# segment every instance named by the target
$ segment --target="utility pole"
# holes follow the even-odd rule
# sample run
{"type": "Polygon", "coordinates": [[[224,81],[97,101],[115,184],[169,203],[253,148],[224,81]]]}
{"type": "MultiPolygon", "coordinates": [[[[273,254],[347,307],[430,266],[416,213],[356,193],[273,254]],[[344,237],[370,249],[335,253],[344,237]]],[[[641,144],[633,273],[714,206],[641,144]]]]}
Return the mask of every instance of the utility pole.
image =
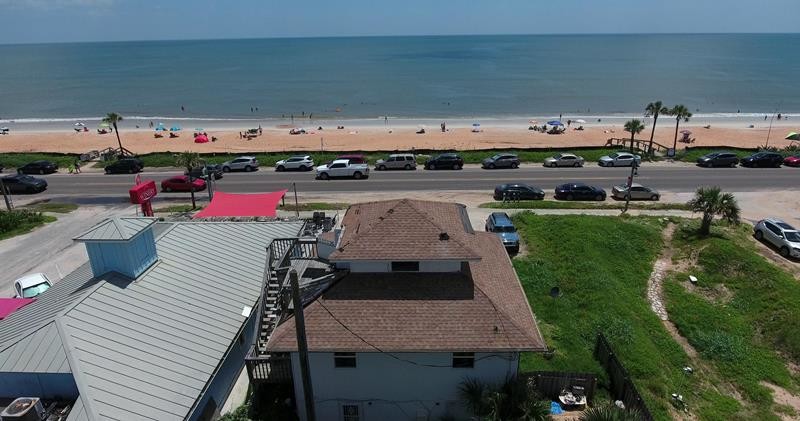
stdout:
{"type": "Polygon", "coordinates": [[[626,213],[628,210],[631,197],[631,190],[634,176],[638,175],[638,169],[639,165],[635,158],[631,166],[631,172],[627,183],[626,198],[625,207],[622,213],[626,213]]]}
{"type": "Polygon", "coordinates": [[[296,184],[297,183],[293,182],[293,186],[295,202],[296,216],[298,219],[299,217],[299,209],[298,198],[297,193],[296,184]]]}
{"type": "Polygon", "coordinates": [[[314,395],[312,386],[308,356],[308,348],[306,338],[304,315],[303,306],[300,296],[298,275],[296,270],[292,269],[289,274],[291,284],[296,333],[299,355],[306,414],[307,421],[315,421],[314,395]]]}
{"type": "Polygon", "coordinates": [[[771,133],[771,131],[774,119],[777,112],[777,108],[773,113],[770,119],[770,122],[768,132],[767,134],[765,147],[766,149],[769,145],[769,141],[771,133]]]}
{"type": "Polygon", "coordinates": [[[6,188],[1,178],[0,179],[0,193],[1,191],[8,211],[11,211],[12,209],[11,203],[7,193],[6,188]]]}

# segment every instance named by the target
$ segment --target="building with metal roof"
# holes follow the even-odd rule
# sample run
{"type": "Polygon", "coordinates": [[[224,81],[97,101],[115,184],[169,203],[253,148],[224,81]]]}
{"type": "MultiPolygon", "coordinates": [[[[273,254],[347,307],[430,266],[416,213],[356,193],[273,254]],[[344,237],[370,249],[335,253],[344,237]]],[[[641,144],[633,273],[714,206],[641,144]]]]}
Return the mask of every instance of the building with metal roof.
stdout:
{"type": "Polygon", "coordinates": [[[258,303],[263,286],[268,245],[275,239],[298,237],[303,227],[303,222],[197,222],[159,223],[151,218],[118,218],[104,221],[75,239],[86,245],[90,260],[28,305],[0,321],[0,399],[28,396],[75,401],[68,420],[187,420],[207,419],[217,413],[244,365],[244,357],[255,340],[258,303]]]}

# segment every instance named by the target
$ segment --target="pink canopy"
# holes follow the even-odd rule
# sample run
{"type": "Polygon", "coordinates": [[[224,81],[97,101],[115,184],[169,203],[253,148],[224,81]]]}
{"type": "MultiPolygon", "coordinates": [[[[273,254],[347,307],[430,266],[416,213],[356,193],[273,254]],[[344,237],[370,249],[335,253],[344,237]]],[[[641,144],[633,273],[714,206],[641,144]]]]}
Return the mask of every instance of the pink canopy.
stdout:
{"type": "Polygon", "coordinates": [[[195,143],[205,143],[209,142],[208,136],[201,134],[197,136],[196,136],[194,140],[195,143]]]}
{"type": "Polygon", "coordinates": [[[0,319],[3,319],[17,310],[36,300],[32,298],[0,298],[0,319]]]}
{"type": "Polygon", "coordinates": [[[287,190],[268,193],[242,194],[227,193],[220,191],[215,192],[212,200],[206,208],[194,215],[194,218],[227,217],[277,217],[276,209],[279,203],[284,196],[287,190]]]}

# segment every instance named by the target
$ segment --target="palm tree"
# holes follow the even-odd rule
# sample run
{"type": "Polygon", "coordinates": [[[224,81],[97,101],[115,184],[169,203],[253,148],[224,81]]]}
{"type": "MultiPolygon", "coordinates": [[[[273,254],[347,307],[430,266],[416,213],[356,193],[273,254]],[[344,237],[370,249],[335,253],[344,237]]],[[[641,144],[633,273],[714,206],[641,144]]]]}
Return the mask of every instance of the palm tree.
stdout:
{"type": "Polygon", "coordinates": [[[683,120],[688,121],[693,115],[684,105],[680,104],[675,106],[669,110],[668,114],[676,118],[676,124],[674,141],[673,146],[673,150],[676,150],[677,146],[677,139],[680,121],[683,120]]]}
{"type": "MultiPolygon", "coordinates": [[[[176,157],[176,165],[181,166],[185,168],[189,178],[190,184],[192,181],[192,170],[202,164],[200,157],[198,153],[189,151],[185,151],[176,157]]],[[[192,207],[196,210],[195,192],[193,184],[192,185],[191,192],[192,207]]]]}
{"type": "Polygon", "coordinates": [[[102,120],[104,122],[110,124],[113,128],[115,133],[118,140],[120,155],[124,155],[124,150],[123,146],[122,146],[117,123],[123,120],[123,117],[117,113],[111,112],[106,115],[102,120]]]}
{"type": "Polygon", "coordinates": [[[648,104],[645,109],[645,116],[653,116],[653,122],[650,139],[649,143],[648,152],[651,156],[653,155],[652,151],[654,136],[654,134],[659,116],[661,114],[665,114],[669,113],[669,109],[663,105],[661,101],[656,101],[648,104]]]}
{"type": "Polygon", "coordinates": [[[496,385],[490,385],[474,378],[467,378],[460,384],[458,393],[468,410],[475,416],[474,420],[487,421],[503,421],[507,420],[522,421],[542,421],[551,420],[549,413],[550,407],[548,402],[540,398],[529,384],[520,378],[508,378],[503,383],[496,385]]]}
{"type": "Polygon", "coordinates": [[[738,224],[740,219],[740,209],[736,200],[732,193],[722,193],[720,188],[716,186],[714,187],[704,187],[698,188],[694,197],[687,203],[693,212],[702,212],[703,215],[699,232],[702,236],[710,234],[710,226],[715,216],[719,216],[729,223],[738,224]]]}
{"type": "Polygon", "coordinates": [[[579,421],[642,421],[643,418],[640,412],[634,409],[628,410],[612,405],[606,405],[604,406],[593,407],[583,411],[579,417],[579,421]]]}
{"type": "Polygon", "coordinates": [[[632,153],[633,151],[635,135],[640,133],[645,127],[641,120],[633,119],[625,123],[624,128],[625,131],[631,133],[631,144],[630,149],[632,153]]]}

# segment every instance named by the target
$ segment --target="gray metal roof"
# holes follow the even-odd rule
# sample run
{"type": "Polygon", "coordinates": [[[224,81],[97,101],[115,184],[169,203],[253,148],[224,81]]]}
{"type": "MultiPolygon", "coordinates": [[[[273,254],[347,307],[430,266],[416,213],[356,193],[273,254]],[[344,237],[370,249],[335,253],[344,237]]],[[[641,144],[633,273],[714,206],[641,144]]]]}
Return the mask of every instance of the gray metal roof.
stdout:
{"type": "Polygon", "coordinates": [[[79,396],[76,401],[75,401],[71,410],[67,417],[66,421],[89,421],[87,413],[81,397],[79,396]]]}
{"type": "MultiPolygon", "coordinates": [[[[265,248],[273,238],[298,236],[303,222],[280,223],[246,222],[188,222],[174,224],[156,239],[159,260],[137,280],[131,280],[118,275],[114,279],[93,280],[86,265],[54,286],[38,300],[0,322],[0,340],[13,329],[5,321],[15,321],[17,314],[32,308],[40,317],[47,333],[60,330],[68,369],[72,371],[81,394],[82,404],[90,419],[137,419],[180,420],[188,415],[248,317],[242,315],[245,306],[254,307],[259,297],[266,257],[265,248]],[[48,295],[70,277],[83,280],[84,289],[72,286],[73,297],[66,297],[71,303],[59,307],[52,303],[44,308],[39,304],[50,301],[48,295]]],[[[25,330],[23,342],[19,334],[6,336],[27,347],[39,338],[32,330],[15,324],[17,330],[25,330]]],[[[19,354],[16,361],[2,361],[15,367],[22,365],[19,354]]],[[[59,347],[48,344],[47,349],[59,347]]]]}
{"type": "Polygon", "coordinates": [[[157,218],[137,217],[118,217],[106,219],[77,237],[73,240],[80,241],[122,241],[129,240],[137,235],[150,226],[157,222],[157,218]]]}

